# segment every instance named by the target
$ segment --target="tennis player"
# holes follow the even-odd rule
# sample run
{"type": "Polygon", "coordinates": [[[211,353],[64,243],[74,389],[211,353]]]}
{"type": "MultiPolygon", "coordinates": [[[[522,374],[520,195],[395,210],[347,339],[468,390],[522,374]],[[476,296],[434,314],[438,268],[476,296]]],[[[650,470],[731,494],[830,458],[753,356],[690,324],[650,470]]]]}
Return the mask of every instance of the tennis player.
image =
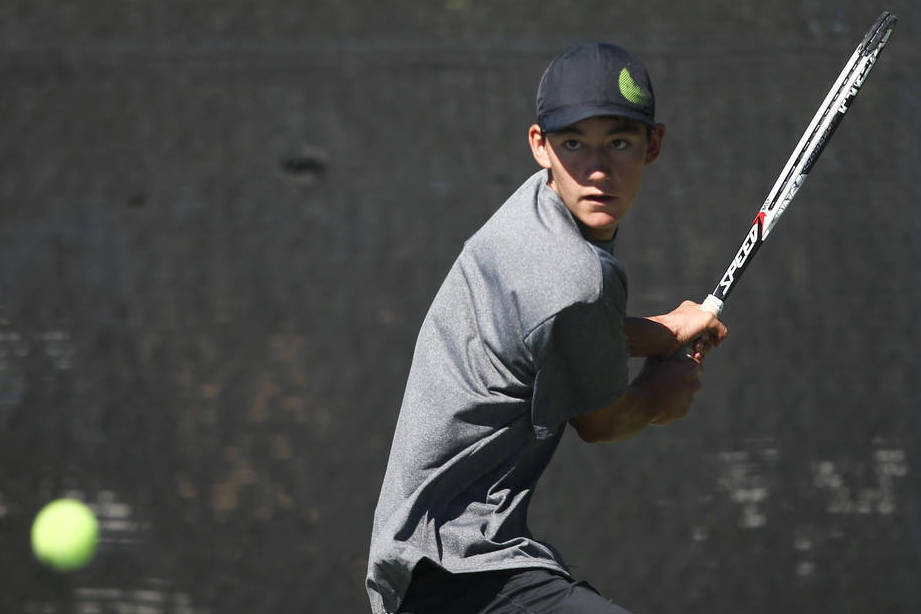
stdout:
{"type": "Polygon", "coordinates": [[[618,227],[637,197],[644,168],[660,155],[665,128],[654,119],[654,94],[646,68],[635,55],[616,45],[592,43],[573,46],[554,59],[543,74],[537,92],[537,122],[527,131],[531,150],[540,170],[524,182],[464,246],[433,301],[420,330],[374,520],[366,585],[374,613],[426,614],[627,612],[572,576],[558,550],[532,535],[526,522],[530,499],[568,424],[587,442],[615,442],[635,435],[650,424],[663,425],[685,416],[699,387],[702,357],[728,334],[724,324],[689,300],[667,314],[645,318],[626,317],[627,285],[623,265],[611,254],[618,227]],[[628,382],[628,356],[648,357],[638,375],[628,382]],[[700,337],[709,340],[688,355],[678,349],[700,337]]]}

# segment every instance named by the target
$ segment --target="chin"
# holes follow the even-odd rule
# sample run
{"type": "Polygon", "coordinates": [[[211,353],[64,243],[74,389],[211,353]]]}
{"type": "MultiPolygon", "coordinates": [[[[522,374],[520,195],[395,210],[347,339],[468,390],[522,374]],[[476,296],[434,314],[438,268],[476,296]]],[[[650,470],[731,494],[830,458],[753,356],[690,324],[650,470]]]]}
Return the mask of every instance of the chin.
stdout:
{"type": "Polygon", "coordinates": [[[609,215],[600,215],[598,216],[593,216],[589,219],[583,221],[584,225],[595,232],[601,233],[608,232],[612,233],[617,229],[619,219],[609,215]]]}

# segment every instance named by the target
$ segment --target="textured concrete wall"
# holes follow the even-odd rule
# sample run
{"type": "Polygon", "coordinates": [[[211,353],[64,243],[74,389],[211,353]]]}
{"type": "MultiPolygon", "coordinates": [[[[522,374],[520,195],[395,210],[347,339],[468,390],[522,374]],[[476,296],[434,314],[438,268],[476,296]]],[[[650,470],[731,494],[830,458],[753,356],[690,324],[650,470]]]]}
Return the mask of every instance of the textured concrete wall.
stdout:
{"type": "MultiPolygon", "coordinates": [[[[623,227],[618,253],[630,272],[633,313],[659,312],[710,290],[838,70],[880,9],[858,1],[610,2],[439,0],[428,2],[4,2],[0,6],[0,559],[4,573],[0,612],[357,612],[367,610],[363,579],[370,523],[418,324],[461,243],[535,167],[524,142],[538,79],[549,58],[573,40],[615,40],[639,52],[650,65],[667,134],[664,156],[650,169],[640,200],[623,227]],[[93,504],[103,521],[103,543],[95,563],[85,571],[64,578],[41,570],[28,555],[28,524],[43,502],[71,492],[93,504]]],[[[885,7],[902,17],[895,36],[808,182],[734,295],[724,315],[733,336],[710,360],[697,407],[687,420],[616,446],[587,446],[567,435],[533,503],[532,529],[562,550],[576,571],[623,605],[642,612],[919,612],[921,528],[917,314],[921,311],[918,163],[921,12],[911,0],[895,0],[885,7]]]]}

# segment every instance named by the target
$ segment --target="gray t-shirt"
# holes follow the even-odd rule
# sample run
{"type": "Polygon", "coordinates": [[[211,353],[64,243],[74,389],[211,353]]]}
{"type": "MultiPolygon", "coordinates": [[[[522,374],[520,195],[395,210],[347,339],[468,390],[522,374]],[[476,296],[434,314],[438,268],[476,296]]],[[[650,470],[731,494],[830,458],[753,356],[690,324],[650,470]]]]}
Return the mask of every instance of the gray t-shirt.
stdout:
{"type": "Polygon", "coordinates": [[[628,350],[623,327],[627,284],[621,265],[610,252],[612,245],[589,243],[557,194],[547,185],[548,173],[542,170],[529,178],[465,244],[433,301],[420,330],[374,520],[366,585],[374,613],[395,612],[410,582],[414,566],[423,556],[454,573],[540,566],[569,573],[557,550],[531,536],[527,523],[527,509],[538,479],[553,455],[569,419],[604,407],[618,399],[627,388],[628,350]]]}

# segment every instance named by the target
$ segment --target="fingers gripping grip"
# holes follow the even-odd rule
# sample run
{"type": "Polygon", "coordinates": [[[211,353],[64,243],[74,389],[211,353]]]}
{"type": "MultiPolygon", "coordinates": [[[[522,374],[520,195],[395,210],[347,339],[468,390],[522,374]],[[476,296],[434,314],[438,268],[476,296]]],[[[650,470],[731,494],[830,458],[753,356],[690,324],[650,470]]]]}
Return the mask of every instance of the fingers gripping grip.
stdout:
{"type": "MultiPolygon", "coordinates": [[[[716,316],[720,315],[724,302],[712,294],[708,295],[699,307],[703,311],[708,312],[716,316]]],[[[695,350],[699,344],[704,342],[704,338],[700,337],[682,347],[680,351],[689,357],[694,358],[695,350]]]]}

